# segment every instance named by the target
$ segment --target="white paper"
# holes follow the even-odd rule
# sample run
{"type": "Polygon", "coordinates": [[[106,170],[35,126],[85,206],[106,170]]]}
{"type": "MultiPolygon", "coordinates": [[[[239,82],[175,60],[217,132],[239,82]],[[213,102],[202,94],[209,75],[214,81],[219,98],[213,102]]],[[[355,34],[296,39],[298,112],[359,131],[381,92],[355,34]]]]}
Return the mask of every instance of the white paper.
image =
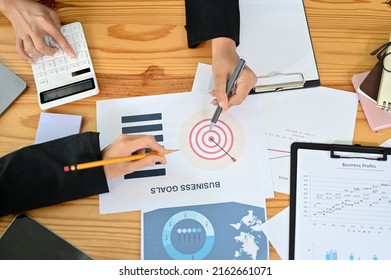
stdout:
{"type": "Polygon", "coordinates": [[[101,148],[105,147],[122,133],[130,133],[122,129],[146,128],[150,125],[163,126],[150,132],[136,133],[143,134],[161,135],[162,139],[161,143],[168,149],[180,149],[180,151],[166,156],[168,161],[167,166],[156,166],[152,168],[147,168],[146,172],[150,173],[163,170],[166,174],[161,176],[142,177],[131,179],[118,178],[109,181],[110,192],[100,195],[100,213],[107,213],[137,210],[157,209],[156,208],[232,201],[256,205],[260,200],[270,195],[271,185],[270,167],[268,161],[262,120],[258,122],[259,102],[246,102],[221,115],[216,127],[210,133],[209,126],[211,117],[214,113],[215,107],[209,104],[210,95],[206,92],[201,92],[196,94],[184,93],[169,94],[97,101],[97,129],[101,134],[101,148]],[[144,119],[146,114],[161,114],[160,119],[130,123],[121,123],[122,116],[140,116],[144,119]],[[211,137],[233,157],[237,158],[236,163],[211,141],[211,137]]]}
{"type": "Polygon", "coordinates": [[[391,138],[389,139],[379,146],[386,147],[390,147],[391,149],[391,138]]]}
{"type": "Polygon", "coordinates": [[[41,112],[35,139],[35,144],[37,144],[57,139],[74,134],[76,134],[80,132],[81,125],[82,121],[82,116],[78,115],[60,114],[53,113],[41,112]]]}
{"type": "Polygon", "coordinates": [[[316,64],[302,0],[241,0],[240,3],[241,24],[240,29],[240,44],[237,49],[240,56],[246,59],[248,66],[251,67],[257,76],[265,76],[271,73],[276,72],[287,74],[290,73],[301,73],[306,81],[313,80],[319,80],[319,77],[316,64]]]}
{"type": "Polygon", "coordinates": [[[330,150],[321,150],[299,149],[298,153],[296,207],[295,222],[296,226],[295,235],[295,259],[315,259],[320,260],[325,259],[354,260],[358,259],[367,260],[376,259],[388,261],[391,257],[391,245],[389,241],[391,237],[391,181],[390,177],[391,167],[388,161],[374,160],[369,160],[365,158],[330,158],[330,150]]]}
{"type": "Polygon", "coordinates": [[[289,260],[289,206],[261,225],[261,228],[276,251],[283,260],[289,260]]]}
{"type": "Polygon", "coordinates": [[[356,94],[349,92],[323,87],[315,87],[317,88],[296,89],[291,91],[267,93],[261,95],[261,113],[264,120],[273,179],[274,190],[280,192],[290,194],[290,147],[293,142],[312,142],[325,143],[352,144],[355,125],[358,101],[356,94]]]}
{"type": "MultiPolygon", "coordinates": [[[[273,179],[273,187],[275,191],[290,194],[290,147],[293,142],[309,142],[351,144],[353,138],[358,102],[356,94],[344,91],[323,87],[316,87],[251,95],[246,98],[252,100],[255,98],[261,98],[261,105],[258,118],[263,120],[273,179]]],[[[197,70],[195,82],[199,83],[195,87],[206,90],[213,76],[208,77],[203,71],[210,73],[204,65],[197,70]]]]}

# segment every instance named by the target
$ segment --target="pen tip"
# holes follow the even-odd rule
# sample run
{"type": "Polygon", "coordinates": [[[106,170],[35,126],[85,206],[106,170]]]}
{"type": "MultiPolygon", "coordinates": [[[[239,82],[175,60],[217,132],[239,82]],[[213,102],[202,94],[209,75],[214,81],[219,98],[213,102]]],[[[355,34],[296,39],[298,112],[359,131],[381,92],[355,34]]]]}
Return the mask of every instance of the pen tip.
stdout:
{"type": "Polygon", "coordinates": [[[209,128],[209,130],[212,130],[214,126],[214,124],[215,123],[211,122],[209,128]]]}

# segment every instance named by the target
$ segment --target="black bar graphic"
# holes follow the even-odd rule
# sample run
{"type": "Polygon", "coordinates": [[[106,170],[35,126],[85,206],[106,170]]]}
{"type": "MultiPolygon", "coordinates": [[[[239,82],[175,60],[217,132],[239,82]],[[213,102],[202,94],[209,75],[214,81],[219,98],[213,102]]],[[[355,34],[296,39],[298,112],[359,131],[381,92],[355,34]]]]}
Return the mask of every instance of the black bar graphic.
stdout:
{"type": "Polygon", "coordinates": [[[161,120],[162,118],[162,114],[160,113],[155,113],[153,114],[138,115],[128,116],[124,116],[121,118],[121,122],[124,123],[139,122],[144,121],[161,120]]]}
{"type": "Polygon", "coordinates": [[[145,132],[158,131],[162,131],[162,124],[156,124],[152,125],[135,126],[131,127],[123,127],[122,129],[122,133],[125,134],[140,133],[145,132]]]}
{"type": "Polygon", "coordinates": [[[156,141],[159,142],[163,142],[163,135],[154,135],[156,141]]]}
{"type": "Polygon", "coordinates": [[[150,170],[143,170],[132,172],[134,173],[126,174],[124,177],[124,179],[128,179],[143,178],[149,177],[164,176],[166,175],[166,170],[164,169],[154,169],[150,170]]]}

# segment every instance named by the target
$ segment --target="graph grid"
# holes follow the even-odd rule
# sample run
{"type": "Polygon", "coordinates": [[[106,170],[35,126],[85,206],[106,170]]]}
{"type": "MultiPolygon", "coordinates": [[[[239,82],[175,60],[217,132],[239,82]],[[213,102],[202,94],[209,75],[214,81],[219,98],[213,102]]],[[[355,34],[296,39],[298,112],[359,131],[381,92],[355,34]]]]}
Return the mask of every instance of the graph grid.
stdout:
{"type": "Polygon", "coordinates": [[[313,225],[336,226],[344,228],[348,231],[364,233],[381,233],[386,230],[391,231],[391,179],[385,180],[375,180],[372,178],[339,178],[324,176],[318,176],[314,174],[303,175],[303,213],[305,217],[308,217],[313,225]]]}

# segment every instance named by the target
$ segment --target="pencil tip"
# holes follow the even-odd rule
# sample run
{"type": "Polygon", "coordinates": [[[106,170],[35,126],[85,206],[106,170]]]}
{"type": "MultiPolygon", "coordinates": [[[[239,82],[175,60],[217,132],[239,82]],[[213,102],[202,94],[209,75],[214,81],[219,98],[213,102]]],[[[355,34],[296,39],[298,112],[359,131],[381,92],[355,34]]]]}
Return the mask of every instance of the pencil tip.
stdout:
{"type": "Polygon", "coordinates": [[[171,150],[167,150],[166,154],[169,154],[175,152],[180,151],[180,149],[169,149],[171,150]]]}

